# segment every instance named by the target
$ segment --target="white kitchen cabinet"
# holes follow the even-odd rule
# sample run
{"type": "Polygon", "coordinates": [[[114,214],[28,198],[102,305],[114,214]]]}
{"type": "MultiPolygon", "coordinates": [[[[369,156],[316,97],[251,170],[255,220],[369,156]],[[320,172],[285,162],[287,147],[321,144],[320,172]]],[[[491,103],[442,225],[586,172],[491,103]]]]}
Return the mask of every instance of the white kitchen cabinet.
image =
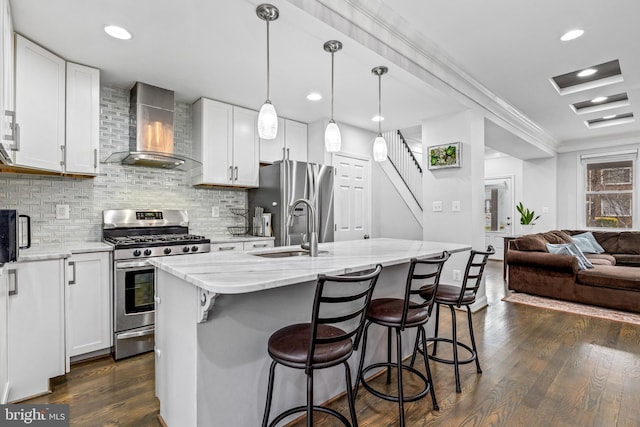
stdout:
{"type": "Polygon", "coordinates": [[[66,108],[65,173],[97,175],[99,171],[99,163],[98,158],[99,148],[100,104],[100,70],[93,68],[69,62],[66,62],[66,108]]]}
{"type": "Polygon", "coordinates": [[[16,120],[20,127],[20,148],[15,153],[14,163],[18,166],[60,172],[64,171],[63,167],[65,139],[65,60],[20,35],[16,35],[15,78],[15,98],[16,120]]]}
{"type": "Polygon", "coordinates": [[[16,147],[16,133],[13,129],[12,123],[15,123],[14,86],[14,58],[13,25],[9,0],[0,0],[0,105],[0,116],[1,120],[0,133],[0,143],[5,153],[8,157],[12,158],[13,151],[16,147]]]}
{"type": "Polygon", "coordinates": [[[50,378],[65,374],[65,332],[64,309],[64,259],[49,259],[45,260],[18,262],[9,267],[14,273],[9,275],[8,332],[8,360],[9,388],[8,401],[13,401],[48,392],[50,378]]]}
{"type": "Polygon", "coordinates": [[[243,108],[204,98],[201,98],[193,104],[193,134],[192,157],[201,163],[200,167],[194,169],[192,177],[192,184],[197,185],[230,186],[247,188],[258,187],[259,179],[259,139],[257,133],[257,112],[243,108]]]}
{"type": "Polygon", "coordinates": [[[67,355],[71,357],[111,348],[112,343],[111,300],[110,252],[87,253],[74,254],[68,259],[67,290],[67,355]]]}
{"type": "Polygon", "coordinates": [[[9,384],[8,379],[8,301],[9,271],[8,266],[0,266],[0,404],[6,404],[8,397],[8,388],[9,384]]]}
{"type": "Polygon", "coordinates": [[[307,143],[308,139],[307,132],[307,124],[286,119],[279,118],[279,128],[277,138],[273,140],[268,140],[260,139],[260,161],[264,163],[271,163],[286,158],[293,160],[306,162],[308,158],[307,151],[307,143]]]}
{"type": "Polygon", "coordinates": [[[257,241],[245,241],[243,244],[243,251],[248,251],[269,248],[273,248],[274,246],[274,240],[259,240],[257,241]]]}

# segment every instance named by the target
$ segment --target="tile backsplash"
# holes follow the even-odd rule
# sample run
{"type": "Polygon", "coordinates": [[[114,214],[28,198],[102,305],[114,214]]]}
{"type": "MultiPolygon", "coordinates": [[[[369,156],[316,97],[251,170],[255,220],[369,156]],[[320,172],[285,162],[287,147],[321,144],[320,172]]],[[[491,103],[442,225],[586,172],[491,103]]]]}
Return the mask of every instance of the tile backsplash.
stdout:
{"type": "MultiPolygon", "coordinates": [[[[20,213],[32,216],[32,245],[75,243],[101,240],[102,211],[106,209],[155,209],[162,208],[185,209],[189,212],[190,232],[212,238],[230,237],[226,227],[246,224],[244,218],[231,213],[230,208],[246,209],[247,203],[246,190],[216,189],[194,187],[189,184],[189,172],[134,166],[125,166],[118,163],[101,163],[100,174],[94,178],[77,178],[6,173],[0,173],[0,208],[18,209],[20,213]],[[55,204],[69,204],[70,219],[58,221],[55,217],[55,204]],[[219,207],[219,217],[212,218],[212,207],[219,207]]],[[[129,90],[104,85],[101,89],[100,156],[101,162],[114,152],[127,151],[129,146],[129,90]]],[[[175,103],[174,146],[176,153],[191,157],[191,104],[175,103]]]]}

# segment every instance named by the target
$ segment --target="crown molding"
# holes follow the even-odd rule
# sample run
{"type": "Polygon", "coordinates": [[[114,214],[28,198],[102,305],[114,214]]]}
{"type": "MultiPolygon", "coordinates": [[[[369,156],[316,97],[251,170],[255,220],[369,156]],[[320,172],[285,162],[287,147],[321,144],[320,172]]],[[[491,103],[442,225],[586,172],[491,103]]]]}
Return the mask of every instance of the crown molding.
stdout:
{"type": "Polygon", "coordinates": [[[493,121],[529,143],[546,152],[556,153],[558,146],[558,141],[520,111],[486,87],[461,68],[439,47],[416,30],[412,29],[408,22],[380,0],[288,0],[289,2],[382,56],[396,66],[401,67],[436,89],[452,96],[464,106],[474,109],[480,109],[493,121]]]}

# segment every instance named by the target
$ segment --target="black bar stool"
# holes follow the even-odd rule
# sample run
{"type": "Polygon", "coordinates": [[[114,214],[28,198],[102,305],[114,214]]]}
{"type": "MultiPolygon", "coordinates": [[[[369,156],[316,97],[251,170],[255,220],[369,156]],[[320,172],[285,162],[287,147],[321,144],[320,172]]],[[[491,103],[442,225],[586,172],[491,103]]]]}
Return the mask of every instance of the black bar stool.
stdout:
{"type": "MultiPolygon", "coordinates": [[[[476,348],[470,305],[476,302],[476,295],[480,286],[485,267],[489,256],[496,252],[490,244],[485,252],[472,250],[465,269],[462,286],[440,284],[435,298],[436,310],[435,337],[422,342],[433,342],[433,352],[428,357],[434,361],[454,365],[456,388],[457,393],[461,392],[459,369],[459,364],[466,364],[475,361],[477,373],[482,373],[476,348]],[[457,340],[457,332],[455,308],[459,308],[463,306],[466,307],[471,346],[457,340]],[[450,308],[452,319],[452,339],[437,336],[438,335],[440,305],[446,305],[450,308]],[[436,355],[438,342],[446,342],[452,344],[453,360],[441,358],[436,355]],[[461,347],[469,353],[469,358],[460,360],[458,352],[461,347]]],[[[424,347],[420,347],[418,339],[416,339],[416,349],[412,357],[411,366],[413,366],[417,352],[424,353],[424,347]]]]}
{"type": "Polygon", "coordinates": [[[443,252],[439,258],[419,259],[411,259],[403,298],[382,298],[372,300],[367,313],[367,321],[364,331],[364,336],[354,396],[357,394],[358,386],[361,382],[365,389],[381,399],[397,402],[399,407],[400,425],[405,426],[404,413],[404,403],[418,400],[426,396],[430,391],[434,410],[439,410],[434,390],[428,358],[424,357],[426,377],[416,369],[402,363],[402,351],[401,332],[408,328],[418,328],[418,336],[424,340],[426,336],[424,326],[428,321],[432,311],[443,265],[450,256],[448,252],[443,252]],[[368,328],[374,323],[387,328],[387,362],[375,363],[363,368],[368,328]],[[386,383],[391,384],[391,369],[397,369],[397,380],[398,396],[392,395],[375,390],[363,376],[372,369],[386,368],[387,372],[386,383]],[[410,396],[405,396],[403,391],[402,370],[407,371],[419,377],[424,382],[424,388],[417,394],[410,396]],[[396,331],[396,363],[391,362],[391,329],[396,331]],[[415,295],[423,296],[420,302],[416,302],[411,299],[415,295]]]}
{"type": "Polygon", "coordinates": [[[347,426],[357,426],[357,422],[351,380],[350,368],[347,362],[359,343],[365,320],[365,314],[371,300],[371,295],[382,268],[381,264],[365,272],[336,276],[318,275],[310,323],[295,324],[281,328],[270,336],[268,343],[268,353],[273,360],[270,367],[267,398],[262,427],[273,426],[291,414],[307,411],[307,427],[313,426],[313,411],[318,411],[332,415],[347,426]],[[273,384],[276,364],[281,364],[291,368],[304,369],[307,377],[307,406],[300,406],[289,409],[280,414],[268,425],[268,421],[273,392],[273,384]],[[322,406],[313,405],[313,375],[315,370],[332,367],[344,363],[347,395],[349,404],[351,423],[339,412],[322,406]]]}

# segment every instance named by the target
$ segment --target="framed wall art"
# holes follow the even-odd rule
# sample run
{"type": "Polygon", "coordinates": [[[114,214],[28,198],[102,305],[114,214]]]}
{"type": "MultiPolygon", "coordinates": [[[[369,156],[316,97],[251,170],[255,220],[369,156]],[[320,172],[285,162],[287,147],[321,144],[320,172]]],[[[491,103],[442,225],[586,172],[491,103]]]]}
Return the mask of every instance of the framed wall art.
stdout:
{"type": "Polygon", "coordinates": [[[461,142],[456,142],[452,143],[428,147],[428,169],[430,170],[448,168],[456,168],[461,166],[461,142]]]}

